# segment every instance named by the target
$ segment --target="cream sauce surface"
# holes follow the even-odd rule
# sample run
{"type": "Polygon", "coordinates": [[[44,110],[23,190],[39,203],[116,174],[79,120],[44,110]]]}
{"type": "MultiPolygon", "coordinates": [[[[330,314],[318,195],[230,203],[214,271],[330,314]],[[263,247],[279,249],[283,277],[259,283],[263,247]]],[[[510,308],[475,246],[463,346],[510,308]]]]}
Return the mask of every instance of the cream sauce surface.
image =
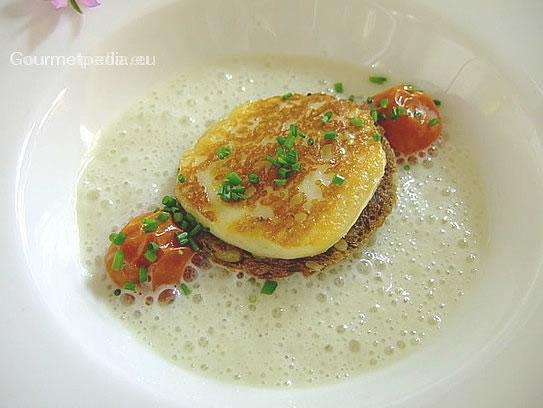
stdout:
{"type": "Polygon", "coordinates": [[[470,153],[469,139],[455,130],[454,122],[462,119],[447,116],[447,99],[442,100],[443,139],[435,154],[418,159],[416,164],[398,166],[398,202],[393,212],[366,247],[344,262],[308,278],[297,275],[282,279],[273,295],[259,294],[263,282],[247,276],[240,277],[216,267],[197,269],[197,277],[186,284],[192,289],[189,295],[180,294],[173,303],[164,306],[157,297],[133,296],[126,290],[120,297],[113,294],[115,288],[107,277],[103,261],[110,232],[120,230],[132,217],[160,206],[162,195],[173,195],[179,157],[209,125],[241,103],[289,92],[334,92],[334,82],[343,82],[343,98],[354,94],[359,100],[386,88],[369,83],[366,69],[333,61],[304,57],[247,56],[227,59],[188,69],[152,91],[97,137],[79,181],[76,207],[81,249],[81,262],[89,272],[92,287],[116,319],[138,339],[167,359],[187,370],[225,381],[270,387],[318,385],[339,381],[398,360],[436,337],[477,279],[484,252],[485,234],[484,199],[475,160],[470,153]]]}

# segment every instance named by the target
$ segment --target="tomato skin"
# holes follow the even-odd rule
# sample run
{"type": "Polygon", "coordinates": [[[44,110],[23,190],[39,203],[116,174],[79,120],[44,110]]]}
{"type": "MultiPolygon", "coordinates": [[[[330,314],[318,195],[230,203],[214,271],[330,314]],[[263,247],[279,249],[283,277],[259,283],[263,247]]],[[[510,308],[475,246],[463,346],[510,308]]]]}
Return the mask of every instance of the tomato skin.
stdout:
{"type": "Polygon", "coordinates": [[[124,287],[126,282],[133,282],[139,284],[139,269],[142,265],[146,267],[152,290],[154,290],[162,285],[177,285],[182,279],[185,266],[195,252],[190,247],[180,246],[175,234],[183,232],[173,221],[171,214],[166,221],[158,221],[158,227],[155,231],[145,232],[142,228],[144,219],[155,219],[164,212],[158,211],[141,215],[131,220],[121,231],[126,234],[126,238],[122,245],[111,244],[105,256],[105,262],[108,274],[119,287],[124,287]],[[150,242],[156,242],[159,247],[157,260],[151,263],[144,255],[150,242]],[[120,270],[113,270],[112,265],[115,253],[119,248],[124,254],[124,261],[120,270]]]}
{"type": "Polygon", "coordinates": [[[398,85],[373,96],[373,102],[364,104],[367,109],[376,109],[379,114],[385,114],[387,119],[379,119],[378,124],[384,128],[385,136],[397,154],[409,155],[425,149],[431,145],[438,137],[442,128],[440,115],[437,107],[433,99],[425,93],[406,85],[398,85]],[[403,112],[395,118],[392,111],[400,106],[403,112]],[[383,99],[388,99],[388,106],[382,107],[381,103],[383,99]]]}

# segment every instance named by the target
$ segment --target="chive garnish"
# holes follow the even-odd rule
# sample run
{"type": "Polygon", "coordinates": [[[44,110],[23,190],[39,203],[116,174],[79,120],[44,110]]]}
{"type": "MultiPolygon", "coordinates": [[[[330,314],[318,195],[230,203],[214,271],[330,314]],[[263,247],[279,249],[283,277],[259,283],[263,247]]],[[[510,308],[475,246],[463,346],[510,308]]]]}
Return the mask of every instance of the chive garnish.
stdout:
{"type": "Polygon", "coordinates": [[[217,153],[217,157],[221,160],[223,160],[232,153],[232,147],[229,145],[228,145],[218,149],[217,153]]]}
{"type": "Polygon", "coordinates": [[[363,126],[365,123],[363,119],[355,118],[351,118],[351,124],[352,124],[359,127],[363,126]]]}
{"type": "Polygon", "coordinates": [[[236,186],[240,184],[241,184],[242,180],[240,176],[235,172],[231,172],[226,175],[226,178],[232,185],[236,186]]]}
{"type": "Polygon", "coordinates": [[[373,103],[373,98],[372,96],[368,96],[366,100],[368,104],[369,102],[369,104],[373,103]]]}
{"type": "Polygon", "coordinates": [[[433,101],[436,106],[440,106],[441,105],[441,101],[438,99],[433,99],[433,101]]]}
{"type": "Polygon", "coordinates": [[[158,221],[163,222],[167,221],[169,218],[169,214],[165,212],[160,212],[162,213],[158,214],[157,219],[158,221]]]}
{"type": "Polygon", "coordinates": [[[188,232],[185,231],[181,233],[176,233],[175,235],[179,245],[184,246],[188,244],[188,232]]]}
{"type": "Polygon", "coordinates": [[[177,202],[175,198],[170,196],[167,196],[167,195],[162,198],[162,203],[165,207],[169,207],[168,208],[177,206],[177,202]]]}
{"type": "Polygon", "coordinates": [[[435,126],[439,123],[439,119],[435,118],[432,119],[428,122],[429,126],[435,126]]]}
{"type": "Polygon", "coordinates": [[[376,131],[373,135],[374,142],[375,141],[380,141],[381,139],[381,135],[377,132],[376,131]]]}
{"type": "Polygon", "coordinates": [[[142,221],[142,228],[144,232],[150,232],[155,231],[158,227],[158,221],[154,219],[144,218],[142,221]]]}
{"type": "Polygon", "coordinates": [[[396,105],[391,109],[390,116],[393,121],[397,121],[399,117],[405,113],[405,110],[403,106],[396,105]]]}
{"type": "Polygon", "coordinates": [[[186,177],[182,174],[179,174],[177,179],[179,183],[184,183],[186,181],[186,177]]]}
{"type": "Polygon", "coordinates": [[[326,124],[331,118],[333,115],[334,114],[330,111],[326,111],[328,112],[325,112],[321,120],[322,125],[323,124],[326,124]]]}
{"type": "Polygon", "coordinates": [[[253,184],[258,184],[260,180],[259,181],[259,176],[255,173],[249,173],[247,177],[249,182],[253,184]]]}
{"type": "Polygon", "coordinates": [[[335,131],[327,131],[324,136],[326,140],[335,140],[337,137],[337,132],[335,131]]]}
{"type": "Polygon", "coordinates": [[[139,281],[140,283],[144,283],[147,282],[148,278],[148,271],[146,267],[147,266],[141,265],[139,268],[139,281]]]}
{"type": "Polygon", "coordinates": [[[124,289],[134,291],[136,291],[137,285],[135,282],[130,281],[126,281],[124,287],[124,289]]]}
{"type": "Polygon", "coordinates": [[[190,246],[194,252],[199,252],[200,250],[200,249],[192,237],[189,237],[188,240],[188,242],[190,246]]]}
{"type": "Polygon", "coordinates": [[[260,292],[262,294],[270,295],[273,294],[276,289],[278,285],[279,284],[275,281],[271,280],[266,280],[263,285],[260,292]]]}
{"type": "Polygon", "coordinates": [[[371,108],[370,110],[370,114],[375,125],[377,123],[379,118],[378,115],[377,110],[375,108],[371,108]]]}
{"type": "Polygon", "coordinates": [[[409,171],[410,170],[410,166],[407,164],[405,165],[404,166],[404,170],[409,171]]]}
{"type": "Polygon", "coordinates": [[[127,237],[126,233],[121,231],[122,232],[116,233],[112,233],[109,235],[109,239],[113,244],[118,245],[122,245],[126,239],[127,237]]]}
{"type": "Polygon", "coordinates": [[[369,79],[370,82],[377,84],[384,84],[387,80],[387,78],[383,76],[370,76],[369,79]]]}
{"type": "Polygon", "coordinates": [[[315,141],[313,138],[309,138],[307,141],[307,144],[310,146],[314,145],[315,141]]]}
{"type": "Polygon", "coordinates": [[[274,181],[276,185],[281,186],[287,185],[286,184],[286,179],[275,179],[274,181]]]}
{"type": "Polygon", "coordinates": [[[119,296],[121,294],[121,290],[120,288],[116,288],[113,293],[115,296],[119,296]]]}
{"type": "Polygon", "coordinates": [[[334,84],[334,89],[336,93],[343,93],[344,91],[343,83],[339,82],[335,83],[334,84]]]}
{"type": "Polygon", "coordinates": [[[292,91],[287,93],[282,96],[283,101],[284,100],[286,100],[292,97],[293,95],[292,91]]]}
{"type": "Polygon", "coordinates": [[[345,177],[339,174],[337,174],[333,177],[332,182],[335,184],[339,186],[340,186],[344,183],[345,179],[345,177]]]}
{"type": "Polygon", "coordinates": [[[180,287],[184,295],[187,296],[191,294],[191,290],[184,282],[182,283],[181,283],[180,287]]]}
{"type": "Polygon", "coordinates": [[[349,100],[352,102],[354,102],[355,98],[355,95],[351,95],[348,97],[348,101],[349,100]]]}
{"type": "Polygon", "coordinates": [[[388,107],[389,103],[389,99],[387,98],[382,98],[384,99],[380,100],[379,105],[381,108],[386,109],[388,107]]]}
{"type": "Polygon", "coordinates": [[[154,252],[147,250],[144,254],[145,259],[146,259],[151,263],[155,262],[158,258],[158,254],[155,252],[154,252]]]}
{"type": "Polygon", "coordinates": [[[124,259],[124,253],[122,250],[118,249],[115,252],[112,264],[112,270],[117,271],[119,271],[122,267],[124,259]]]}

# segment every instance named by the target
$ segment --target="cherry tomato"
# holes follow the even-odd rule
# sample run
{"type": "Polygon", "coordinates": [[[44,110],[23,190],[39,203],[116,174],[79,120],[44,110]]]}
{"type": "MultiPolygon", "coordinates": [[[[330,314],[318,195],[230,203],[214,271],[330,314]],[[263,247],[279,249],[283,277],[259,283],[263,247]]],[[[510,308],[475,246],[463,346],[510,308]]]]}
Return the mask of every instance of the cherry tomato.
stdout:
{"type": "Polygon", "coordinates": [[[404,85],[399,85],[373,96],[373,101],[365,104],[365,108],[377,110],[378,122],[385,130],[385,136],[396,153],[407,155],[423,150],[431,145],[438,137],[442,128],[441,121],[438,109],[433,99],[425,93],[410,86],[404,85]]]}
{"type": "Polygon", "coordinates": [[[194,252],[191,248],[179,245],[176,234],[184,232],[172,221],[171,214],[160,211],[144,214],[133,219],[123,228],[119,234],[124,233],[126,237],[121,245],[111,244],[105,256],[105,262],[108,274],[119,287],[124,287],[127,282],[139,285],[146,282],[140,282],[140,267],[145,266],[147,273],[147,279],[150,283],[153,290],[162,285],[175,285],[181,281],[186,264],[191,258],[194,252]],[[116,271],[113,266],[115,255],[119,249],[124,255],[122,266],[116,271]],[[152,242],[156,243],[156,247],[151,244],[151,252],[156,252],[156,261],[152,256],[150,261],[145,255],[152,242]],[[143,225],[156,223],[156,229],[146,232],[143,225]]]}

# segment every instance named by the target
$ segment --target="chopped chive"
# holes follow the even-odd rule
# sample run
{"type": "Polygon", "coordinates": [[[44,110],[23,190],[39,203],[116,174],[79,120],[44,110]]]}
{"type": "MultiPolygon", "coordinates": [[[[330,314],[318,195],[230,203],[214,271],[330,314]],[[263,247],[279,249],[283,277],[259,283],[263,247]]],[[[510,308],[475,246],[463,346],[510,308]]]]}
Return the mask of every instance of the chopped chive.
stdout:
{"type": "Polygon", "coordinates": [[[387,78],[383,76],[370,76],[369,79],[370,82],[377,84],[384,84],[387,80],[387,78]]]}
{"type": "Polygon", "coordinates": [[[188,240],[188,242],[190,246],[194,252],[199,252],[200,250],[200,249],[192,237],[189,237],[188,240]]]}
{"type": "Polygon", "coordinates": [[[122,245],[126,239],[127,237],[126,233],[121,231],[122,232],[116,233],[111,233],[109,237],[109,239],[113,244],[118,245],[122,245]]]}
{"type": "Polygon", "coordinates": [[[305,138],[306,136],[307,135],[303,132],[299,132],[299,136],[302,138],[305,138]]]}
{"type": "Polygon", "coordinates": [[[266,280],[263,285],[260,292],[262,294],[270,295],[273,294],[276,289],[278,285],[279,284],[275,281],[271,280],[266,280]]]}
{"type": "Polygon", "coordinates": [[[236,186],[242,183],[242,178],[235,172],[231,172],[226,175],[226,179],[233,185],[236,186]]]}
{"type": "Polygon", "coordinates": [[[122,289],[119,288],[115,289],[113,293],[115,296],[119,296],[121,294],[121,290],[122,289]]]}
{"type": "Polygon", "coordinates": [[[355,98],[355,95],[351,95],[348,97],[348,101],[349,100],[352,102],[354,102],[355,98]]]}
{"type": "Polygon", "coordinates": [[[191,290],[184,282],[182,283],[181,283],[180,287],[184,295],[187,296],[191,294],[191,290]]]}
{"type": "Polygon", "coordinates": [[[159,245],[155,242],[152,241],[148,243],[147,248],[147,249],[151,251],[156,252],[159,250],[159,245]]]}
{"type": "Polygon", "coordinates": [[[232,147],[229,145],[228,145],[218,149],[217,153],[217,157],[221,160],[223,160],[227,157],[232,153],[232,147]]]}
{"type": "Polygon", "coordinates": [[[401,115],[404,115],[405,111],[404,107],[403,106],[395,105],[391,110],[390,116],[393,121],[397,121],[401,115]]]}
{"type": "Polygon", "coordinates": [[[282,96],[283,101],[284,100],[286,100],[292,97],[293,95],[292,91],[287,93],[282,96]]]}
{"type": "Polygon", "coordinates": [[[352,124],[359,127],[363,126],[365,123],[363,119],[355,118],[351,118],[351,124],[352,124]]]}
{"type": "Polygon", "coordinates": [[[143,265],[142,264],[139,268],[139,281],[140,283],[144,283],[147,282],[148,278],[148,272],[147,268],[143,265]]]}
{"type": "Polygon", "coordinates": [[[428,123],[429,126],[435,126],[439,123],[439,119],[435,118],[431,119],[428,123]]]}
{"type": "Polygon", "coordinates": [[[174,197],[168,196],[167,195],[162,198],[162,204],[167,207],[174,207],[177,205],[177,201],[174,197]]]}
{"type": "Polygon", "coordinates": [[[258,175],[255,173],[249,173],[247,177],[249,182],[253,184],[258,184],[260,180],[258,175]]]}
{"type": "Polygon", "coordinates": [[[286,138],[283,136],[278,136],[276,139],[276,140],[280,145],[284,145],[286,141],[286,138]]]}
{"type": "Polygon", "coordinates": [[[274,165],[274,166],[279,167],[281,166],[281,163],[277,161],[277,160],[272,157],[266,154],[265,159],[268,161],[274,165]]]}
{"type": "Polygon", "coordinates": [[[298,126],[295,124],[290,124],[290,129],[289,127],[290,133],[290,135],[294,136],[295,138],[298,134],[298,126]]]}
{"type": "Polygon", "coordinates": [[[150,232],[155,231],[158,227],[158,221],[154,219],[144,218],[142,221],[142,228],[144,232],[150,232]]]}
{"type": "Polygon", "coordinates": [[[280,177],[284,179],[285,179],[289,178],[292,172],[292,171],[285,167],[281,167],[278,171],[280,177]]]}
{"type": "Polygon", "coordinates": [[[195,216],[190,213],[186,213],[185,217],[187,221],[188,221],[190,225],[195,226],[197,222],[195,216]]]}
{"type": "Polygon", "coordinates": [[[177,179],[179,183],[184,183],[186,181],[186,177],[182,174],[179,174],[177,179]]]}
{"type": "Polygon", "coordinates": [[[337,137],[337,132],[335,131],[326,131],[324,137],[328,140],[335,140],[337,137]]]}
{"type": "Polygon", "coordinates": [[[378,120],[386,120],[387,118],[387,114],[384,112],[378,112],[378,120]]]}
{"type": "Polygon", "coordinates": [[[158,258],[158,253],[150,250],[146,250],[144,254],[145,259],[152,263],[156,261],[158,258]]]}
{"type": "Polygon", "coordinates": [[[373,109],[370,109],[370,114],[374,123],[376,124],[379,118],[378,115],[377,110],[375,108],[371,108],[373,109]]]}
{"type": "Polygon", "coordinates": [[[438,99],[433,99],[433,101],[436,106],[440,106],[441,105],[441,101],[438,99]]]}
{"type": "Polygon", "coordinates": [[[169,215],[169,214],[165,212],[162,212],[157,216],[157,220],[161,222],[164,222],[168,220],[170,216],[169,215]]]}
{"type": "Polygon", "coordinates": [[[368,96],[366,100],[368,104],[369,102],[370,104],[373,103],[373,98],[372,96],[368,96]]]}
{"type": "Polygon", "coordinates": [[[281,186],[287,185],[286,184],[287,180],[285,179],[275,179],[274,181],[276,185],[281,186]]]}
{"type": "Polygon", "coordinates": [[[190,231],[188,235],[189,237],[193,237],[198,233],[204,229],[203,225],[199,223],[190,231]]]}
{"type": "Polygon", "coordinates": [[[124,289],[134,291],[136,291],[137,285],[135,282],[130,281],[126,281],[124,287],[124,289]]]}
{"type": "Polygon", "coordinates": [[[328,112],[325,112],[321,120],[322,125],[323,124],[326,124],[331,118],[333,115],[334,114],[330,111],[326,111],[328,112]]]}
{"type": "Polygon", "coordinates": [[[344,183],[345,179],[345,177],[339,174],[337,174],[333,177],[332,182],[335,184],[339,186],[340,186],[344,183]]]}
{"type": "Polygon", "coordinates": [[[380,100],[379,106],[384,109],[386,109],[388,107],[389,103],[389,99],[388,98],[384,98],[380,100]]]}
{"type": "Polygon", "coordinates": [[[377,132],[376,131],[373,135],[374,142],[375,141],[380,141],[381,139],[381,135],[377,132]]]}
{"type": "Polygon", "coordinates": [[[181,223],[183,219],[183,213],[181,212],[174,212],[173,215],[173,221],[176,223],[181,223]]]}
{"type": "Polygon", "coordinates": [[[307,141],[307,144],[310,146],[314,145],[315,141],[313,138],[309,138],[307,141]]]}
{"type": "Polygon", "coordinates": [[[179,245],[183,246],[187,244],[188,244],[188,232],[185,231],[181,233],[176,233],[175,235],[179,245]]]}
{"type": "Polygon", "coordinates": [[[118,249],[115,252],[112,264],[112,270],[116,271],[120,271],[122,267],[124,259],[124,253],[122,250],[118,249]]]}
{"type": "Polygon", "coordinates": [[[343,83],[339,82],[335,83],[334,84],[334,89],[336,93],[343,93],[344,91],[343,83]]]}
{"type": "Polygon", "coordinates": [[[403,166],[404,170],[409,171],[410,169],[410,165],[407,164],[403,166]]]}

